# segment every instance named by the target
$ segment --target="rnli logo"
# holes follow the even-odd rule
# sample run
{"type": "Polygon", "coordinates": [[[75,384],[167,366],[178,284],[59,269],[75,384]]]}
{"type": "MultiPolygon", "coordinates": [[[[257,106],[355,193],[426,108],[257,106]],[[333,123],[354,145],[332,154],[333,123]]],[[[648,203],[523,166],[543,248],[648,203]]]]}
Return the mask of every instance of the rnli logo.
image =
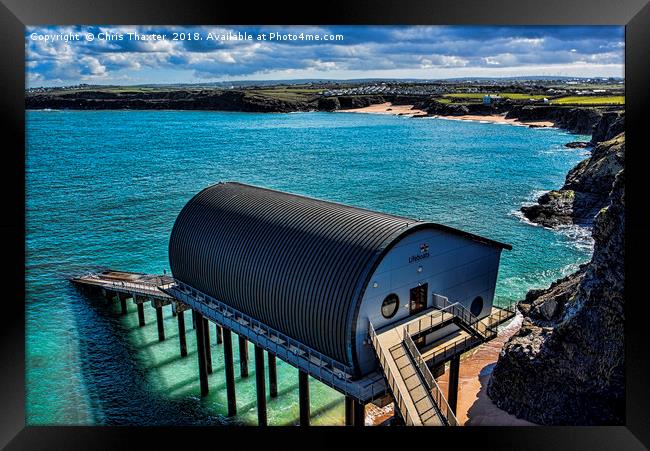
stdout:
{"type": "Polygon", "coordinates": [[[430,256],[429,251],[429,247],[427,243],[422,243],[424,244],[420,244],[420,253],[417,255],[413,255],[409,257],[409,263],[417,262],[418,261],[429,257],[430,256]]]}

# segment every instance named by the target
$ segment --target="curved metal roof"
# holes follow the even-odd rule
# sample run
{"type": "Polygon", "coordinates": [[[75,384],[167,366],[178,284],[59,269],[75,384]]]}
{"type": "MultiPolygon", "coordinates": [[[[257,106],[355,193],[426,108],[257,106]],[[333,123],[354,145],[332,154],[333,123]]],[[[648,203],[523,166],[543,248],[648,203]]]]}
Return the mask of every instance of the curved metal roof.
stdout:
{"type": "Polygon", "coordinates": [[[509,246],[439,225],[234,182],[211,185],[192,198],[181,211],[172,230],[169,246],[170,267],[175,278],[245,313],[328,356],[353,367],[354,358],[351,344],[358,307],[369,279],[384,253],[405,234],[422,227],[435,227],[500,247],[509,246]]]}

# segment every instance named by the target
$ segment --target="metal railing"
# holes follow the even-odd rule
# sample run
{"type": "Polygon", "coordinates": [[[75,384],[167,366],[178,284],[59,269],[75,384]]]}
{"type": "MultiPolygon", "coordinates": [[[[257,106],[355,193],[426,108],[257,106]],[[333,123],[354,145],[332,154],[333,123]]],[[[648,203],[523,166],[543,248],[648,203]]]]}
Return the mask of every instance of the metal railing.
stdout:
{"type": "Polygon", "coordinates": [[[467,336],[460,340],[456,341],[442,348],[440,348],[428,356],[427,360],[432,366],[436,366],[441,363],[446,361],[459,354],[461,354],[478,344],[482,343],[481,340],[473,336],[467,336]]]}
{"type": "Polygon", "coordinates": [[[452,323],[455,319],[454,314],[444,310],[438,310],[426,315],[425,315],[416,321],[410,322],[404,327],[407,328],[410,335],[417,335],[437,327],[440,327],[446,323],[452,323]]]}
{"type": "Polygon", "coordinates": [[[102,273],[88,273],[82,276],[71,279],[79,283],[84,283],[101,287],[113,289],[116,291],[120,291],[132,293],[143,293],[154,296],[169,298],[170,296],[159,289],[160,285],[160,280],[165,276],[156,277],[152,279],[142,279],[135,282],[131,281],[113,280],[105,278],[102,278],[102,273]]]}
{"type": "Polygon", "coordinates": [[[496,335],[496,331],[480,320],[458,302],[453,303],[449,302],[447,298],[440,296],[434,296],[434,305],[442,311],[449,311],[461,321],[462,325],[477,333],[483,340],[488,340],[494,338],[496,335]]]}
{"type": "Polygon", "coordinates": [[[497,311],[490,314],[487,319],[487,325],[496,332],[497,330],[497,326],[511,318],[513,318],[516,314],[516,307],[517,303],[514,302],[505,307],[497,307],[497,311]]]}
{"type": "Polygon", "coordinates": [[[403,342],[428,389],[427,392],[436,410],[441,422],[450,426],[457,426],[458,422],[456,417],[449,405],[441,390],[412,339],[406,328],[404,328],[403,337],[403,342]]]}
{"type": "Polygon", "coordinates": [[[395,404],[403,418],[406,425],[410,426],[414,424],[413,419],[409,413],[404,400],[399,390],[396,388],[395,379],[387,362],[385,354],[387,351],[382,348],[373,325],[369,322],[369,335],[371,340],[381,367],[383,371],[387,384],[390,388],[395,402],[395,404]]]}
{"type": "Polygon", "coordinates": [[[175,283],[164,285],[160,287],[173,297],[186,304],[211,320],[227,328],[244,337],[283,360],[305,371],[315,378],[326,384],[360,400],[371,400],[386,394],[386,386],[383,378],[379,372],[359,381],[352,381],[352,368],[321,353],[253,318],[177,280],[175,283]]]}

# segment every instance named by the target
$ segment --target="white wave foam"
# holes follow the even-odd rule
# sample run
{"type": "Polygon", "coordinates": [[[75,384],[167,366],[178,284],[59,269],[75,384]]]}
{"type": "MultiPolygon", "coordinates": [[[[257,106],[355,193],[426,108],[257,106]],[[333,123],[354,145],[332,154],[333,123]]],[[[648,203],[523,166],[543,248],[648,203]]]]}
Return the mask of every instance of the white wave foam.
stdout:
{"type": "Polygon", "coordinates": [[[580,225],[568,225],[564,226],[560,226],[556,229],[558,233],[562,234],[571,240],[569,244],[578,249],[584,251],[593,252],[594,246],[594,241],[591,229],[580,225]]]}

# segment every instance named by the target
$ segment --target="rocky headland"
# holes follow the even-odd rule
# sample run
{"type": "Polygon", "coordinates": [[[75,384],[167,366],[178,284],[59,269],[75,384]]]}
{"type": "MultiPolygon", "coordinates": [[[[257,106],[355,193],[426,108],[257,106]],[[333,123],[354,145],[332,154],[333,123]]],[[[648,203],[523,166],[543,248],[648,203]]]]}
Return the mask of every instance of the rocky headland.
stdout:
{"type": "MultiPolygon", "coordinates": [[[[521,328],[503,347],[488,384],[487,394],[498,407],[521,419],[543,425],[612,425],[624,423],[625,399],[624,356],[624,263],[625,189],[624,164],[625,148],[624,113],[619,111],[604,111],[594,116],[594,112],[575,112],[555,121],[582,133],[592,133],[590,143],[569,143],[575,147],[593,146],[590,155],[569,172],[562,188],[543,194],[535,205],[522,207],[522,212],[529,220],[550,228],[571,224],[585,225],[592,228],[594,251],[591,261],[583,265],[574,273],[555,282],[545,289],[530,290],[517,307],[524,317],[521,328]]],[[[509,114],[537,118],[542,112],[523,108],[515,108],[509,114]]]]}
{"type": "MultiPolygon", "coordinates": [[[[592,260],[573,274],[557,281],[545,290],[531,290],[517,306],[524,316],[522,327],[505,345],[500,355],[488,385],[488,395],[498,407],[522,419],[545,425],[612,425],[624,423],[625,399],[624,356],[624,234],[625,222],[624,169],[616,174],[608,199],[608,204],[597,213],[593,228],[595,246],[592,260]]],[[[622,134],[617,140],[625,140],[622,134]]]]}
{"type": "Polygon", "coordinates": [[[607,204],[609,195],[615,176],[624,167],[625,139],[624,132],[613,137],[609,136],[618,130],[618,121],[612,131],[601,135],[607,140],[598,143],[592,148],[590,157],[582,161],[568,173],[564,184],[560,189],[550,191],[539,197],[536,204],[522,207],[521,211],[526,218],[531,221],[547,227],[575,224],[586,226],[591,226],[596,213],[607,204]]]}

